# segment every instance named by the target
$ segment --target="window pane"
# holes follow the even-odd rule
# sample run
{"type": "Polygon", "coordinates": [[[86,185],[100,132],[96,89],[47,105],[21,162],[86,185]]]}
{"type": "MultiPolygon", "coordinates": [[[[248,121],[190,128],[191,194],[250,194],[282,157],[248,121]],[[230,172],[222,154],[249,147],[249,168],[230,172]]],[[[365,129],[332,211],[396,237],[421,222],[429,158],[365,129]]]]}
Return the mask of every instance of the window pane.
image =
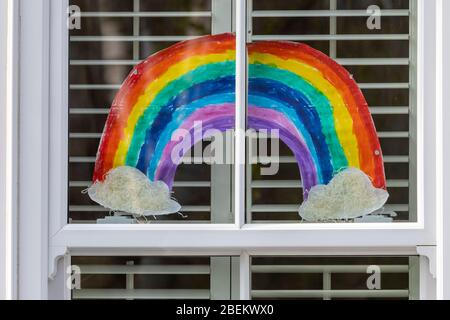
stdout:
{"type": "Polygon", "coordinates": [[[252,257],[252,299],[302,299],[315,300],[370,299],[396,300],[401,299],[418,299],[417,292],[419,278],[418,271],[418,257],[252,257]]]}
{"type": "Polygon", "coordinates": [[[234,125],[230,112],[234,104],[234,36],[228,32],[232,31],[232,1],[192,0],[149,1],[135,0],[70,0],[73,9],[81,11],[80,28],[74,27],[70,34],[69,156],[69,220],[73,223],[156,223],[167,222],[233,223],[231,204],[231,163],[211,162],[211,150],[224,134],[214,138],[211,129],[217,129],[214,133],[232,129],[234,125]],[[213,106],[222,109],[223,120],[208,112],[213,106]],[[138,219],[131,219],[130,212],[138,219]]]}
{"type": "Polygon", "coordinates": [[[265,1],[253,1],[252,30],[252,43],[249,48],[249,127],[267,132],[252,140],[250,150],[252,163],[248,177],[249,193],[247,222],[325,222],[329,221],[386,222],[417,222],[415,203],[415,144],[415,124],[410,115],[415,106],[413,67],[415,63],[415,24],[412,19],[416,1],[385,0],[375,1],[325,0],[317,1],[300,0],[285,2],[265,1]],[[274,120],[263,124],[255,122],[259,112],[274,120]],[[368,16],[367,9],[375,15],[368,16]]]}
{"type": "Polygon", "coordinates": [[[236,257],[153,257],[149,256],[133,257],[79,257],[72,257],[73,286],[72,299],[197,299],[227,299],[236,298],[238,284],[236,280],[238,276],[235,271],[239,263],[236,257]]]}

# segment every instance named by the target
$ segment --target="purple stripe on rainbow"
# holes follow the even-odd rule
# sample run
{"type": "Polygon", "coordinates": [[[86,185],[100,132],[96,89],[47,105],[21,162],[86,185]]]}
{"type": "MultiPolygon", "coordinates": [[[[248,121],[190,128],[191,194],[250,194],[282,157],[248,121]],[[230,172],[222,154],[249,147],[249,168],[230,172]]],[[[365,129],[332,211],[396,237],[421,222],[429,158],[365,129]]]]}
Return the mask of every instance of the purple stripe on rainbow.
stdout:
{"type": "MultiPolygon", "coordinates": [[[[308,190],[313,186],[317,184],[317,170],[311,155],[303,139],[297,130],[287,118],[280,112],[273,110],[250,105],[249,108],[249,128],[257,130],[265,129],[274,130],[278,130],[280,139],[290,147],[299,165],[303,183],[305,189],[308,190]]],[[[234,104],[220,104],[222,105],[206,106],[196,111],[180,126],[181,134],[176,136],[186,139],[189,135],[189,145],[185,145],[185,152],[189,151],[190,147],[205,138],[211,135],[207,133],[213,129],[218,130],[222,132],[234,128],[234,104]],[[201,122],[202,127],[202,136],[195,134],[195,126],[197,122],[201,122]]],[[[172,157],[173,150],[180,150],[175,147],[180,143],[180,139],[175,141],[170,141],[165,147],[155,176],[155,180],[161,180],[167,183],[171,187],[173,182],[176,170],[181,161],[183,154],[176,154],[173,162],[172,157]]]]}

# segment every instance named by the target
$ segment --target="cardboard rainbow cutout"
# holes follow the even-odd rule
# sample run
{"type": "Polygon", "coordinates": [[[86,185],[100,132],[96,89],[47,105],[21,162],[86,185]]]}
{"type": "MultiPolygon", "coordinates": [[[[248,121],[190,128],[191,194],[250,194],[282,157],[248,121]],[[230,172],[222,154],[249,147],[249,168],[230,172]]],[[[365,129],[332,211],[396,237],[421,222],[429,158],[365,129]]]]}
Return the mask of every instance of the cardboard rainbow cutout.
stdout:
{"type": "MultiPolygon", "coordinates": [[[[381,203],[364,204],[378,210],[387,199],[386,186],[381,148],[368,106],[358,86],[345,69],[326,55],[304,44],[280,41],[268,41],[249,44],[248,128],[257,129],[278,129],[280,138],[292,150],[299,165],[305,199],[310,198],[315,187],[327,185],[346,168],[354,168],[364,175],[359,180],[366,178],[365,187],[384,192],[381,203]]],[[[123,84],[114,101],[108,117],[98,151],[93,178],[94,186],[104,181],[113,169],[124,167],[136,168],[148,177],[149,181],[163,181],[171,190],[178,163],[172,161],[171,154],[177,143],[171,140],[172,134],[181,127],[192,134],[192,144],[198,143],[193,132],[195,122],[202,121],[204,131],[213,128],[223,131],[234,128],[235,74],[235,37],[232,33],[203,37],[178,43],[151,56],[135,67],[123,84]]]]}

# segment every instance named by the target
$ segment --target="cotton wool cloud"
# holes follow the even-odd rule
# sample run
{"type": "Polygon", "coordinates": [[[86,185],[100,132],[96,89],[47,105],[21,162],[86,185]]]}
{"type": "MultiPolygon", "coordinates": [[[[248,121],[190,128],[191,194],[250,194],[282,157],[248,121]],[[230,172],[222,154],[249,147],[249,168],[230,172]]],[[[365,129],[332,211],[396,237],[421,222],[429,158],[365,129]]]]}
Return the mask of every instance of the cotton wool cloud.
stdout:
{"type": "Polygon", "coordinates": [[[129,213],[138,216],[164,215],[179,212],[182,208],[176,201],[171,198],[171,193],[168,187],[164,182],[160,181],[153,182],[149,180],[147,176],[137,169],[132,167],[122,166],[109,171],[104,180],[95,182],[88,190],[88,194],[92,200],[113,211],[129,213]]]}
{"type": "Polygon", "coordinates": [[[299,215],[306,221],[315,222],[315,221],[338,220],[355,218],[367,215],[383,207],[389,196],[388,192],[383,189],[375,188],[367,175],[359,169],[353,168],[349,168],[337,173],[327,185],[316,185],[310,189],[307,200],[302,203],[299,209],[299,215]]]}

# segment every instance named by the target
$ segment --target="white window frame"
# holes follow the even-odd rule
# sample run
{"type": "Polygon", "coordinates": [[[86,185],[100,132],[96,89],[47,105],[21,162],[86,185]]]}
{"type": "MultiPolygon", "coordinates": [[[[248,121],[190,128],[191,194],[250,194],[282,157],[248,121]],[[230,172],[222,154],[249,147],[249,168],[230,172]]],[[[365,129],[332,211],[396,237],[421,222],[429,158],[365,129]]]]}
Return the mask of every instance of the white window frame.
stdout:
{"type": "Polygon", "coordinates": [[[450,299],[450,258],[450,196],[450,169],[448,165],[450,162],[450,127],[447,122],[450,121],[450,109],[448,105],[450,98],[450,79],[448,75],[450,71],[450,40],[448,36],[448,30],[450,30],[450,22],[448,18],[450,14],[450,1],[442,0],[437,0],[437,48],[436,53],[437,67],[437,105],[438,109],[436,117],[437,119],[438,154],[436,167],[441,169],[441,172],[437,172],[438,176],[437,205],[438,203],[436,224],[437,234],[436,257],[437,299],[450,299]]]}
{"type": "Polygon", "coordinates": [[[17,268],[15,267],[17,262],[17,234],[15,230],[17,223],[17,166],[18,155],[15,147],[18,141],[17,129],[18,111],[18,79],[17,72],[18,58],[15,54],[17,49],[18,27],[19,23],[18,19],[10,19],[9,17],[18,16],[18,7],[11,5],[5,1],[0,1],[0,8],[0,129],[0,250],[0,299],[13,299],[16,295],[17,268]]]}
{"type": "MultiPolygon", "coordinates": [[[[439,108],[436,97],[437,79],[436,66],[437,52],[437,12],[442,9],[440,0],[418,0],[417,65],[417,110],[416,114],[417,126],[417,222],[390,223],[314,224],[245,224],[245,166],[236,166],[235,209],[235,220],[233,224],[200,224],[98,225],[67,225],[68,137],[68,33],[65,19],[68,0],[8,0],[8,4],[16,9],[8,11],[10,20],[18,23],[20,17],[20,36],[14,52],[19,59],[18,92],[11,101],[19,101],[18,131],[19,141],[14,152],[18,152],[18,173],[13,178],[18,184],[18,200],[12,205],[19,212],[17,226],[12,226],[12,232],[17,227],[17,281],[11,285],[17,289],[17,298],[69,298],[70,294],[65,287],[63,267],[70,263],[70,255],[235,255],[240,256],[240,297],[247,300],[250,296],[250,255],[421,255],[421,298],[436,298],[435,269],[436,223],[440,185],[437,178],[441,173],[438,163],[439,108]]],[[[243,128],[245,124],[245,81],[238,75],[245,75],[247,66],[242,54],[237,59],[237,107],[236,128],[243,128]]],[[[236,0],[237,53],[245,52],[246,24],[247,14],[243,0],[236,0]]],[[[245,159],[244,136],[238,135],[236,139],[236,161],[245,159]]]]}

